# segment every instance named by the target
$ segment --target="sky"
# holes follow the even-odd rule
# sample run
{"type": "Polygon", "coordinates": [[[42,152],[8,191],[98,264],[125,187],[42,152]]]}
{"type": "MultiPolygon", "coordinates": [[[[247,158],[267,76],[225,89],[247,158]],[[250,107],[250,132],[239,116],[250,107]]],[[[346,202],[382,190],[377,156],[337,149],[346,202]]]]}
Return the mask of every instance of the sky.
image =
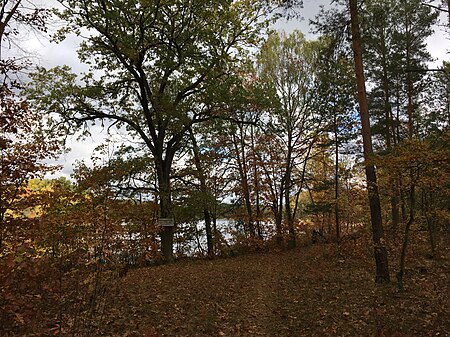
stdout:
{"type": "MultiPolygon", "coordinates": [[[[34,63],[44,67],[49,68],[56,66],[67,65],[71,66],[73,71],[80,73],[89,69],[87,66],[79,63],[76,52],[80,39],[73,36],[68,37],[66,40],[58,44],[50,42],[49,36],[38,36],[31,34],[28,38],[22,41],[21,47],[31,53],[32,57],[34,63]]],[[[63,165],[63,170],[56,175],[69,178],[73,168],[74,163],[78,160],[85,159],[88,163],[93,150],[104,140],[105,134],[100,127],[94,127],[91,137],[83,141],[79,141],[74,138],[70,138],[67,145],[73,150],[59,158],[58,163],[63,165]]],[[[329,6],[330,0],[304,0],[304,7],[299,11],[304,19],[287,21],[281,18],[274,26],[275,29],[283,30],[289,33],[296,29],[302,31],[308,39],[313,39],[314,35],[310,32],[309,23],[309,19],[312,19],[319,13],[320,5],[329,6]]],[[[449,53],[450,47],[448,35],[443,28],[438,27],[435,33],[428,41],[429,50],[432,56],[437,60],[433,66],[438,66],[444,60],[450,61],[450,57],[449,53]]],[[[50,5],[57,2],[53,0],[48,0],[44,3],[50,5]]],[[[444,24],[448,21],[443,14],[441,20],[444,24]]],[[[51,27],[56,29],[57,24],[51,27]]]]}

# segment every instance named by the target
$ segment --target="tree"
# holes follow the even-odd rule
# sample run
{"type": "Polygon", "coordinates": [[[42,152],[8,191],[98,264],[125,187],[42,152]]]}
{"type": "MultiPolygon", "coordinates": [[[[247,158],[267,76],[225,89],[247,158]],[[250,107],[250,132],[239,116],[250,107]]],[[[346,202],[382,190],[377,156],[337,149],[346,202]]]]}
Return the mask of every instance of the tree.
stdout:
{"type": "MultiPolygon", "coordinates": [[[[175,155],[182,147],[189,130],[192,126],[222,112],[225,94],[233,86],[238,85],[234,73],[245,52],[244,48],[257,42],[259,34],[266,24],[264,3],[244,1],[218,1],[204,0],[193,2],[178,1],[172,2],[130,0],[125,2],[96,0],[88,1],[60,0],[65,9],[59,16],[68,22],[67,28],[60,32],[62,38],[69,32],[89,31],[89,35],[79,49],[80,60],[91,63],[92,72],[83,78],[84,84],[80,85],[67,69],[42,70],[34,76],[34,97],[45,97],[39,101],[43,108],[56,114],[73,130],[93,121],[101,120],[126,129],[133,136],[143,142],[153,157],[158,186],[158,198],[161,218],[173,217],[171,189],[171,171],[175,155]]],[[[161,247],[166,261],[173,260],[173,227],[161,227],[161,247]]]]}
{"type": "Polygon", "coordinates": [[[337,6],[327,10],[323,8],[311,23],[316,33],[320,34],[321,46],[319,61],[318,81],[319,85],[317,89],[320,93],[320,108],[328,122],[325,129],[329,134],[329,146],[334,147],[334,212],[336,235],[338,242],[341,234],[341,221],[340,216],[347,207],[340,202],[340,195],[344,181],[339,178],[347,176],[347,170],[342,168],[342,164],[346,159],[346,155],[356,154],[351,145],[359,132],[357,118],[354,113],[356,102],[356,85],[353,80],[354,76],[354,69],[350,39],[348,11],[343,1],[332,1],[337,6]]]}
{"type": "Polygon", "coordinates": [[[419,135],[422,139],[430,137],[439,137],[446,132],[445,131],[450,129],[450,63],[444,61],[440,70],[442,71],[437,71],[432,74],[429,84],[421,94],[420,101],[425,103],[421,108],[419,135]]]}
{"type": "Polygon", "coordinates": [[[430,257],[434,257],[438,246],[436,234],[437,230],[446,230],[448,223],[445,219],[449,214],[448,201],[448,192],[445,191],[448,186],[449,177],[448,146],[449,138],[447,134],[437,139],[433,138],[406,140],[394,148],[390,153],[378,157],[376,161],[382,175],[389,177],[393,176],[403,182],[403,189],[409,193],[410,203],[408,207],[408,218],[405,222],[403,243],[400,250],[399,267],[397,274],[397,279],[399,290],[404,290],[403,278],[405,273],[406,255],[411,233],[412,226],[428,230],[430,245],[430,257]]]}
{"type": "Polygon", "coordinates": [[[376,266],[376,272],[375,283],[386,283],[390,281],[387,251],[384,242],[384,231],[382,223],[381,207],[378,189],[375,165],[370,161],[373,153],[367,98],[365,84],[361,39],[359,28],[358,5],[357,0],[349,0],[351,19],[352,41],[355,65],[355,72],[357,84],[359,108],[362,130],[364,157],[364,163],[366,176],[372,228],[372,234],[376,266]]]}
{"type": "MultiPolygon", "coordinates": [[[[432,24],[437,20],[437,13],[431,13],[431,8],[424,6],[420,6],[422,2],[411,0],[401,2],[399,14],[403,29],[400,34],[397,53],[403,56],[402,60],[405,64],[405,72],[404,76],[406,96],[406,114],[408,123],[407,136],[409,142],[416,138],[418,134],[417,118],[419,105],[417,100],[418,96],[419,88],[423,82],[424,72],[420,71],[426,67],[425,62],[431,60],[430,54],[426,51],[425,42],[426,38],[432,34],[432,24]]],[[[409,171],[409,188],[407,193],[408,197],[408,219],[405,226],[404,233],[404,238],[400,260],[400,267],[397,276],[399,290],[403,290],[403,278],[405,265],[406,251],[407,250],[411,226],[416,222],[416,202],[417,172],[412,166],[409,171]]]]}
{"type": "MultiPolygon", "coordinates": [[[[366,5],[366,12],[362,19],[363,23],[363,29],[365,38],[363,42],[367,47],[366,60],[369,80],[373,83],[374,87],[369,94],[372,112],[372,120],[374,124],[372,128],[375,135],[381,133],[384,140],[387,151],[390,151],[392,146],[398,143],[398,117],[396,121],[393,112],[395,87],[395,83],[398,83],[399,71],[395,71],[394,40],[393,36],[397,25],[397,20],[394,18],[398,9],[398,2],[390,1],[369,1],[366,5]]],[[[395,236],[400,222],[399,204],[400,204],[399,188],[400,182],[393,180],[390,184],[390,200],[391,208],[392,228],[395,236]]]]}
{"type": "MultiPolygon", "coordinates": [[[[21,54],[20,39],[31,31],[45,32],[49,12],[36,6],[34,2],[23,0],[3,0],[0,4],[0,267],[1,271],[0,282],[0,302],[2,302],[0,329],[9,333],[9,327],[17,322],[14,308],[28,306],[29,300],[24,293],[34,291],[35,285],[39,280],[43,251],[38,249],[40,240],[39,221],[35,210],[39,201],[30,192],[30,186],[33,178],[43,177],[47,173],[55,169],[45,161],[58,155],[59,149],[57,137],[46,139],[42,132],[43,122],[39,115],[33,112],[18,93],[22,86],[22,77],[33,65],[29,58],[21,54]],[[25,291],[18,290],[18,284],[25,285],[25,291]]],[[[25,321],[28,317],[19,315],[20,321],[25,321]]],[[[30,315],[40,316],[35,311],[30,315]]]]}
{"type": "Polygon", "coordinates": [[[203,213],[205,224],[206,235],[207,243],[207,253],[210,258],[214,255],[214,247],[212,226],[211,207],[210,208],[211,200],[211,192],[208,186],[207,181],[207,177],[204,162],[200,147],[193,131],[191,127],[189,130],[189,134],[192,145],[193,159],[196,170],[196,174],[198,181],[199,179],[200,187],[201,205],[203,213]]]}
{"type": "MultiPolygon", "coordinates": [[[[400,146],[407,138],[409,142],[419,136],[422,103],[420,99],[422,90],[429,85],[427,62],[431,61],[431,57],[426,47],[426,39],[432,34],[438,13],[418,0],[407,0],[395,2],[371,0],[365,3],[366,7],[364,28],[365,34],[364,42],[368,51],[367,55],[369,79],[373,85],[371,93],[373,115],[378,123],[378,129],[374,129],[375,133],[381,131],[384,139],[386,152],[395,151],[394,147],[400,146]]],[[[400,262],[400,270],[397,275],[399,288],[403,288],[402,281],[405,257],[410,229],[416,218],[416,175],[411,168],[411,176],[407,179],[401,175],[390,175],[391,179],[388,189],[390,193],[392,216],[392,227],[395,235],[400,223],[399,205],[402,205],[402,218],[405,223],[404,238],[400,262]],[[409,190],[403,190],[405,185],[409,186],[409,190]]]]}
{"type": "MultiPolygon", "coordinates": [[[[392,147],[400,143],[406,136],[410,138],[418,132],[418,118],[420,89],[427,86],[426,69],[426,63],[431,61],[431,55],[427,52],[425,40],[432,34],[432,26],[436,20],[438,14],[418,0],[399,1],[384,1],[372,0],[366,2],[362,23],[364,37],[363,42],[365,46],[368,79],[372,85],[369,96],[374,135],[380,134],[384,142],[385,150],[391,151],[392,147]],[[408,121],[406,130],[403,127],[403,118],[408,121]]],[[[400,189],[401,181],[391,181],[389,190],[392,215],[392,228],[395,236],[401,219],[399,209],[401,202],[400,189]]],[[[403,219],[405,216],[404,207],[402,207],[403,219]]],[[[378,143],[378,147],[382,148],[383,144],[378,143]]]]}
{"type": "Polygon", "coordinates": [[[235,161],[236,167],[236,181],[237,179],[236,193],[239,197],[244,210],[242,216],[245,226],[245,230],[249,233],[250,237],[255,237],[255,231],[254,201],[252,197],[253,193],[252,184],[252,176],[251,163],[255,161],[255,159],[251,152],[251,146],[249,138],[249,131],[252,126],[241,123],[230,129],[237,132],[230,132],[230,140],[231,152],[235,161]]]}
{"type": "Polygon", "coordinates": [[[43,32],[47,32],[47,20],[50,13],[48,9],[38,7],[29,0],[3,0],[1,4],[0,11],[0,65],[4,75],[10,72],[14,73],[19,68],[27,64],[27,61],[23,64],[13,57],[5,58],[3,55],[3,49],[8,50],[13,46],[17,46],[17,39],[27,30],[33,30],[43,32]]]}
{"type": "Polygon", "coordinates": [[[317,135],[321,130],[322,121],[316,109],[315,95],[313,91],[315,84],[315,76],[318,47],[316,43],[307,41],[299,31],[295,31],[290,35],[272,32],[258,55],[258,62],[257,73],[261,81],[266,81],[270,89],[269,93],[274,93],[273,101],[276,108],[273,112],[267,115],[268,121],[266,125],[267,131],[275,136],[279,148],[282,152],[283,162],[279,164],[282,168],[280,180],[280,190],[284,197],[285,217],[289,233],[288,247],[292,248],[296,246],[293,211],[291,205],[291,199],[297,191],[293,193],[295,188],[302,189],[302,183],[304,176],[294,177],[294,168],[302,162],[307,162],[311,147],[317,139],[317,135]],[[298,185],[294,185],[297,179],[298,185]]]}
{"type": "Polygon", "coordinates": [[[326,129],[330,134],[330,140],[328,145],[334,148],[334,210],[336,238],[339,242],[341,232],[339,199],[340,187],[340,168],[341,154],[346,144],[356,136],[357,129],[355,130],[356,121],[352,111],[355,105],[355,86],[352,80],[353,72],[352,64],[345,45],[341,42],[337,35],[324,35],[320,38],[323,40],[320,54],[318,76],[320,103],[321,110],[325,115],[327,120],[331,120],[327,124],[326,129]]]}
{"type": "Polygon", "coordinates": [[[48,12],[24,1],[19,0],[13,1],[6,0],[1,2],[0,14],[0,154],[0,255],[3,249],[6,238],[13,233],[15,228],[21,225],[22,216],[17,215],[29,205],[19,201],[29,179],[42,176],[54,168],[44,163],[45,159],[56,156],[58,152],[58,145],[56,141],[46,140],[42,132],[42,122],[39,115],[29,109],[28,105],[15,94],[21,86],[18,73],[26,71],[30,64],[28,60],[21,62],[12,56],[6,57],[4,51],[9,51],[15,44],[23,30],[30,29],[45,31],[48,12]]]}

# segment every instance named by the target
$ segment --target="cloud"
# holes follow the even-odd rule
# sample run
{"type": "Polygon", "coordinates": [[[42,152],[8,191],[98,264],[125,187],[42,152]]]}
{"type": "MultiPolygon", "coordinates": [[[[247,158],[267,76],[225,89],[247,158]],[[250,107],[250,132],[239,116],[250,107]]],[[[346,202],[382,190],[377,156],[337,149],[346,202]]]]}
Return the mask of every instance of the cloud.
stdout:
{"type": "Polygon", "coordinates": [[[428,49],[431,55],[436,61],[431,64],[437,66],[442,65],[442,61],[450,61],[450,32],[447,26],[448,22],[448,18],[447,14],[442,13],[439,18],[439,22],[438,26],[434,30],[434,34],[427,39],[427,43],[428,49]]]}
{"type": "Polygon", "coordinates": [[[301,19],[297,19],[289,20],[281,19],[274,25],[274,29],[281,30],[290,33],[295,30],[299,30],[304,34],[306,38],[311,39],[315,38],[314,34],[310,33],[309,19],[314,19],[320,10],[320,6],[329,6],[330,0],[303,0],[303,7],[298,11],[301,16],[301,19]]]}
{"type": "Polygon", "coordinates": [[[69,152],[64,154],[55,162],[51,162],[51,164],[63,165],[61,171],[55,173],[47,176],[48,179],[55,178],[63,176],[69,179],[74,169],[77,162],[85,162],[88,166],[92,165],[91,157],[95,149],[105,141],[107,137],[106,132],[101,126],[93,126],[91,129],[91,135],[85,139],[78,139],[78,135],[69,136],[67,139],[66,146],[71,149],[69,152]]]}

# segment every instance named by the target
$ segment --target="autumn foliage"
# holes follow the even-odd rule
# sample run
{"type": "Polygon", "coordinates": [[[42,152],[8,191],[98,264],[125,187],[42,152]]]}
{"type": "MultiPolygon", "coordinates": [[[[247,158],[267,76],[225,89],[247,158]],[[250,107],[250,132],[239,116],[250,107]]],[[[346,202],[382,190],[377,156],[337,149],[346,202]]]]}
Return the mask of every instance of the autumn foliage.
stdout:
{"type": "Polygon", "coordinates": [[[5,0],[0,7],[0,336],[387,336],[434,336],[450,334],[448,290],[450,265],[450,214],[449,63],[435,69],[426,69],[431,57],[425,44],[438,20],[437,11],[419,1],[350,0],[352,16],[345,6],[321,12],[313,24],[320,37],[311,42],[298,30],[291,34],[265,30],[280,15],[299,1],[162,1],[59,0],[61,12],[40,8],[25,0],[5,0]],[[91,65],[87,74],[76,74],[67,66],[44,69],[14,55],[23,32],[46,33],[49,21],[59,19],[68,23],[53,36],[58,41],[74,33],[86,38],[78,50],[81,60],[91,65]],[[82,158],[72,167],[70,177],[63,177],[57,159],[66,151],[67,139],[85,138],[100,128],[106,135],[89,160],[82,158]],[[353,17],[352,34],[347,22],[353,17]]]}

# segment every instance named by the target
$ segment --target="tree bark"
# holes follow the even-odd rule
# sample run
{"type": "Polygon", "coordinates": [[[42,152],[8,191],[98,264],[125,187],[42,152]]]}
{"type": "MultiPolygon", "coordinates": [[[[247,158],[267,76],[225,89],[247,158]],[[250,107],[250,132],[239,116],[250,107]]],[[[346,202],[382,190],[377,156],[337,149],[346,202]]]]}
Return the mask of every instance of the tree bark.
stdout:
{"type": "Polygon", "coordinates": [[[355,72],[357,83],[360,119],[361,119],[365,169],[371,218],[372,232],[372,237],[374,245],[374,253],[376,265],[376,270],[375,283],[386,283],[390,282],[387,250],[384,243],[384,231],[382,223],[381,208],[375,167],[370,161],[373,153],[367,97],[366,93],[364,72],[358,14],[358,7],[357,0],[349,0],[351,17],[352,45],[354,54],[355,72]]]}
{"type": "MultiPolygon", "coordinates": [[[[173,217],[171,197],[170,174],[170,168],[171,166],[168,162],[168,157],[165,161],[161,156],[156,158],[156,168],[158,181],[159,193],[160,217],[165,218],[173,217]]],[[[164,262],[172,263],[174,259],[173,252],[174,230],[174,226],[162,226],[160,229],[161,247],[161,251],[163,255],[164,262]]]]}
{"type": "Polygon", "coordinates": [[[284,195],[285,199],[285,214],[288,230],[289,235],[288,242],[288,249],[294,249],[296,246],[296,237],[295,233],[294,220],[292,214],[290,197],[291,185],[292,161],[292,137],[289,133],[288,149],[288,153],[286,163],[286,172],[284,181],[285,185],[284,195]]]}

